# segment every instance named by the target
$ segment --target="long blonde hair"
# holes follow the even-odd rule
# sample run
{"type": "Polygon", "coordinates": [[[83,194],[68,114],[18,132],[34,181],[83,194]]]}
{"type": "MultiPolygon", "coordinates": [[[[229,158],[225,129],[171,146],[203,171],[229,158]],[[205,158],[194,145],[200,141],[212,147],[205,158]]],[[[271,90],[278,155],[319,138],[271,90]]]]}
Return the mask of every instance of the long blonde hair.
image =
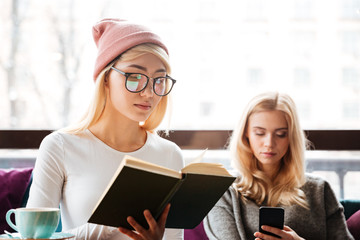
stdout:
{"type": "MultiPolygon", "coordinates": [[[[73,134],[76,134],[81,132],[95,124],[100,118],[104,110],[106,103],[107,98],[105,88],[105,79],[111,67],[114,66],[117,61],[130,61],[145,54],[149,53],[159,57],[165,66],[168,75],[171,73],[171,68],[169,62],[169,58],[164,49],[157,45],[149,43],[145,43],[134,47],[129,50],[125,52],[115,59],[107,66],[101,71],[96,80],[95,85],[94,94],[89,105],[87,110],[83,116],[78,122],[60,130],[61,131],[73,134]]],[[[150,132],[154,132],[156,128],[160,125],[165,115],[168,105],[170,94],[162,97],[160,101],[157,106],[151,114],[148,119],[138,124],[145,130],[150,132]]]]}
{"type": "Polygon", "coordinates": [[[305,176],[305,169],[304,156],[307,144],[307,141],[301,128],[298,118],[295,104],[291,97],[285,94],[281,94],[274,92],[269,92],[258,95],[251,100],[247,106],[238,124],[233,133],[229,146],[232,157],[232,166],[239,171],[241,175],[240,179],[234,185],[244,199],[251,199],[259,205],[265,204],[269,206],[277,206],[281,205],[288,206],[293,204],[297,204],[305,208],[309,207],[308,206],[304,192],[300,189],[306,181],[305,176]],[[253,113],[269,110],[278,110],[284,113],[288,125],[289,149],[282,159],[282,164],[278,174],[275,179],[271,180],[259,168],[258,161],[251,150],[246,134],[249,118],[253,113]]]}

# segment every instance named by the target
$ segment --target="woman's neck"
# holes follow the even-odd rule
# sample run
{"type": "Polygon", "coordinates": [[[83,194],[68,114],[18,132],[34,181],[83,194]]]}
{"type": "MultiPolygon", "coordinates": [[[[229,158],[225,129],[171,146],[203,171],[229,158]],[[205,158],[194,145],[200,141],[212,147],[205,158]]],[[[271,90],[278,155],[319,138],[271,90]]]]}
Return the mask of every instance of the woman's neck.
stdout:
{"type": "Polygon", "coordinates": [[[98,138],[110,147],[122,152],[131,152],[136,150],[142,147],[145,143],[147,138],[147,134],[145,130],[139,126],[139,123],[126,118],[123,116],[117,116],[107,117],[103,116],[93,125],[88,129],[98,138]]]}
{"type": "Polygon", "coordinates": [[[275,179],[278,174],[280,168],[280,164],[276,164],[278,165],[262,165],[261,168],[262,170],[267,176],[271,181],[274,181],[275,179]]]}

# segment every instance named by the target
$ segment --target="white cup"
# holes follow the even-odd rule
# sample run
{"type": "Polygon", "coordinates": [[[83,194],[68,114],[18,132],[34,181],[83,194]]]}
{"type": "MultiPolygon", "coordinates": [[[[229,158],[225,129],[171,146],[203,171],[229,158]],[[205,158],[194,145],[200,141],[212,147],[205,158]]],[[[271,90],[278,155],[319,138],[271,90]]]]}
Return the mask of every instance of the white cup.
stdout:
{"type": "Polygon", "coordinates": [[[59,208],[19,208],[15,209],[11,209],[7,212],[6,216],[6,220],[10,227],[19,232],[22,238],[28,238],[32,239],[43,238],[50,238],[57,228],[60,218],[60,212],[59,208]],[[16,224],[13,223],[10,218],[13,213],[15,214],[15,220],[16,224]]]}

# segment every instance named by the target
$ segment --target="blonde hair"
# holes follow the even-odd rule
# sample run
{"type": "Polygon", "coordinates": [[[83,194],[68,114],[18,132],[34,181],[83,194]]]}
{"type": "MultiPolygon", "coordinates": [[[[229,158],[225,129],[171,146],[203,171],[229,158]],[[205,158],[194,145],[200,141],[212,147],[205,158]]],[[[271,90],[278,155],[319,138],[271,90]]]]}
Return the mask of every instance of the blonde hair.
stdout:
{"type": "Polygon", "coordinates": [[[305,176],[305,171],[304,156],[307,144],[307,141],[301,128],[298,118],[294,101],[287,95],[274,92],[270,92],[261,94],[252,99],[247,106],[232,136],[229,147],[232,155],[232,166],[240,172],[241,178],[234,185],[244,199],[253,199],[258,205],[265,204],[269,206],[276,206],[281,205],[288,206],[293,204],[297,204],[308,209],[305,193],[300,189],[306,181],[305,176]],[[289,147],[287,152],[282,159],[282,164],[279,171],[275,179],[271,180],[259,168],[258,162],[251,150],[246,134],[249,117],[254,113],[262,111],[269,111],[278,110],[284,113],[288,125],[289,147]]]}
{"type": "MultiPolygon", "coordinates": [[[[104,110],[107,98],[105,90],[105,79],[111,67],[114,66],[117,61],[130,61],[143,55],[149,53],[159,57],[165,66],[168,75],[171,73],[171,68],[169,62],[169,58],[167,54],[164,49],[157,45],[150,43],[145,43],[134,47],[128,50],[115,59],[99,73],[95,83],[94,95],[93,96],[87,110],[81,119],[76,123],[68,127],[64,128],[59,131],[61,131],[73,134],[76,134],[81,132],[95,124],[100,118],[104,110]]],[[[156,128],[160,125],[165,115],[168,105],[170,94],[162,97],[160,101],[157,106],[151,114],[148,119],[138,124],[145,130],[150,132],[154,132],[156,128]]]]}

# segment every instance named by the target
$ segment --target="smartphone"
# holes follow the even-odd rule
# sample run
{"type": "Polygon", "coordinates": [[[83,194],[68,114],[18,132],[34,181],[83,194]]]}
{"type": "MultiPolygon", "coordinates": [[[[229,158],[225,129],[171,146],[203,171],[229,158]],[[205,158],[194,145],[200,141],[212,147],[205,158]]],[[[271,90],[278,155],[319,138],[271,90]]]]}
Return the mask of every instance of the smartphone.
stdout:
{"type": "Polygon", "coordinates": [[[259,210],[259,232],[263,232],[262,233],[280,238],[280,237],[272,233],[262,230],[261,227],[262,225],[266,225],[274,227],[281,229],[283,229],[284,225],[284,209],[280,207],[260,207],[259,210]]]}

